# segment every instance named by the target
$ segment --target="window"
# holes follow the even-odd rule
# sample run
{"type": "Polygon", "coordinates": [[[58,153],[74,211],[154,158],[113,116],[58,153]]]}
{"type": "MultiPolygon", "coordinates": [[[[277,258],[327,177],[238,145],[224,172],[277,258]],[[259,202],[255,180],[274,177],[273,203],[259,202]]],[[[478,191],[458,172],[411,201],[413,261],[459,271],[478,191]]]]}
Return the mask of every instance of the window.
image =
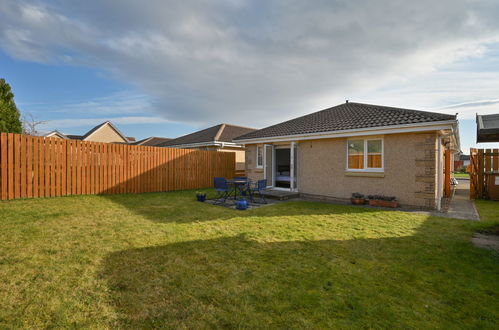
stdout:
{"type": "Polygon", "coordinates": [[[347,169],[350,170],[379,171],[383,170],[383,139],[356,139],[354,140],[348,140],[347,151],[348,155],[347,160],[347,169]]]}
{"type": "Polygon", "coordinates": [[[256,167],[260,168],[263,167],[263,146],[257,146],[257,150],[256,157],[257,155],[256,163],[256,167]]]}

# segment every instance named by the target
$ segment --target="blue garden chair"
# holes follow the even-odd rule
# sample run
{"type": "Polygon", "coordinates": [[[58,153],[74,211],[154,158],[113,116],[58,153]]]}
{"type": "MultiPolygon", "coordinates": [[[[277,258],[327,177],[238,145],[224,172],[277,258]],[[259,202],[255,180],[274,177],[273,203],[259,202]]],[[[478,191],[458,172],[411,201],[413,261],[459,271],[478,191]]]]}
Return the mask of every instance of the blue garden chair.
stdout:
{"type": "Polygon", "coordinates": [[[217,193],[217,195],[215,198],[215,204],[221,204],[221,205],[225,204],[229,194],[229,189],[228,184],[226,179],[222,177],[215,177],[214,180],[214,187],[217,193]]]}
{"type": "Polygon", "coordinates": [[[255,185],[249,185],[248,188],[250,194],[250,198],[252,202],[257,203],[254,199],[254,195],[258,194],[260,200],[259,203],[266,204],[267,204],[267,202],[263,193],[267,188],[267,181],[268,180],[264,179],[262,180],[258,180],[255,185]]]}

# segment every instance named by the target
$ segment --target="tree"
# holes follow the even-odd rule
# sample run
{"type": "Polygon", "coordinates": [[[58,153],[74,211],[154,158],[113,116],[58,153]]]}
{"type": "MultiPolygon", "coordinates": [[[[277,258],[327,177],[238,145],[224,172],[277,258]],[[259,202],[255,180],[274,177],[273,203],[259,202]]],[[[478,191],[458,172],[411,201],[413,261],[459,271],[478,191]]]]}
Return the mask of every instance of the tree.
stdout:
{"type": "Polygon", "coordinates": [[[30,113],[29,113],[22,116],[22,126],[23,134],[33,135],[36,136],[40,135],[40,133],[38,130],[38,126],[43,125],[47,123],[47,121],[42,121],[36,120],[34,116],[30,113]]]}
{"type": "Polygon", "coordinates": [[[6,83],[4,79],[0,79],[0,132],[17,133],[22,133],[22,124],[20,118],[20,113],[14,101],[14,94],[12,93],[10,85],[6,83]]]}

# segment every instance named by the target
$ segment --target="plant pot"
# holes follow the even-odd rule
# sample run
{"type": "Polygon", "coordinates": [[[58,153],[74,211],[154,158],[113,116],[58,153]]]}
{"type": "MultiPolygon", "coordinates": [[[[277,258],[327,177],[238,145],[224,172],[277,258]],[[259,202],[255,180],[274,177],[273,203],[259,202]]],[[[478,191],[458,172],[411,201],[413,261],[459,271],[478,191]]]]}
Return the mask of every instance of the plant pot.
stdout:
{"type": "Polygon", "coordinates": [[[197,197],[197,201],[202,202],[204,202],[206,199],[206,194],[197,194],[196,197],[197,197]]]}
{"type": "Polygon", "coordinates": [[[395,201],[391,201],[379,200],[372,199],[368,201],[370,206],[385,207],[390,208],[394,208],[398,207],[398,203],[395,199],[395,201]]]}
{"type": "Polygon", "coordinates": [[[248,203],[246,199],[241,199],[236,202],[236,209],[241,210],[246,210],[248,207],[248,203]]]}
{"type": "Polygon", "coordinates": [[[355,205],[361,205],[365,204],[365,199],[363,198],[353,198],[353,196],[351,199],[351,203],[355,205]]]}

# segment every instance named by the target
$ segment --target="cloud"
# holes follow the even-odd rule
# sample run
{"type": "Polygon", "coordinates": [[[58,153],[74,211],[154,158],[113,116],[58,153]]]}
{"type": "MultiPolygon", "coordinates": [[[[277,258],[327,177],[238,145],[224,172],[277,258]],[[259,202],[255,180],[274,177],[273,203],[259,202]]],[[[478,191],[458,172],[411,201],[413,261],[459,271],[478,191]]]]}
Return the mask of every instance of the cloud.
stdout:
{"type": "MultiPolygon", "coordinates": [[[[495,1],[450,0],[401,2],[396,0],[364,1],[307,1],[303,0],[186,2],[151,0],[146,5],[136,1],[104,2],[95,0],[67,2],[10,1],[1,0],[0,27],[0,46],[13,57],[30,61],[92,66],[104,70],[116,79],[133,84],[139,92],[153,99],[151,109],[168,121],[207,125],[222,122],[259,126],[273,123],[343,101],[346,95],[363,95],[372,100],[392,97],[382,88],[429,74],[456,61],[484,56],[489,46],[499,43],[499,3],[495,1]]],[[[438,94],[428,106],[437,106],[444,93],[438,94]]],[[[475,95],[461,102],[491,97],[475,95]]]]}
{"type": "Polygon", "coordinates": [[[65,130],[72,128],[90,127],[98,125],[108,120],[114,124],[121,125],[141,125],[154,124],[171,123],[170,121],[164,118],[159,117],[139,116],[123,116],[125,117],[87,118],[63,119],[51,120],[47,121],[42,125],[41,125],[40,129],[45,132],[56,130],[70,134],[65,130]]]}
{"type": "Polygon", "coordinates": [[[438,108],[442,110],[451,109],[471,108],[488,106],[493,105],[499,104],[499,99],[493,99],[491,100],[479,100],[461,103],[455,104],[450,105],[438,108]]]}

